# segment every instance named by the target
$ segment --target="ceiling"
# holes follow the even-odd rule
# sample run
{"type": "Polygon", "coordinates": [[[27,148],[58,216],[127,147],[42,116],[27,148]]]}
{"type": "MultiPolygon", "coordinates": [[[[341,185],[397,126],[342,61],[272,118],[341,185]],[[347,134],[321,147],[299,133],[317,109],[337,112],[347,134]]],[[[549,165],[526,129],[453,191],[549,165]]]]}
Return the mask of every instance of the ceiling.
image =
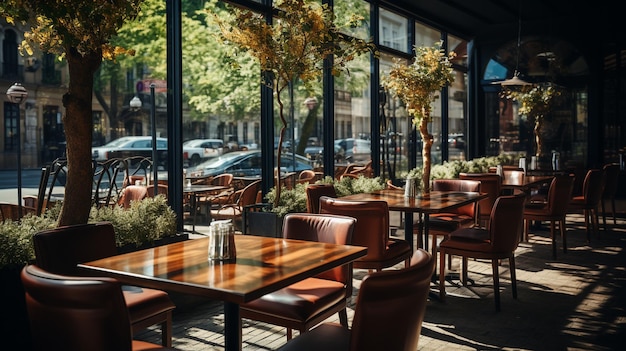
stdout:
{"type": "Polygon", "coordinates": [[[509,77],[515,69],[531,80],[539,81],[546,78],[555,67],[560,71],[554,75],[579,76],[588,74],[588,67],[591,63],[582,58],[600,53],[596,59],[601,60],[608,53],[626,49],[626,31],[621,23],[621,14],[615,6],[615,2],[608,0],[402,0],[388,1],[380,0],[399,11],[405,11],[417,15],[419,19],[432,24],[464,39],[475,39],[483,48],[489,47],[487,55],[499,64],[507,68],[509,77]],[[520,48],[518,48],[518,32],[520,36],[520,48]],[[545,55],[557,55],[552,58],[545,55]]]}
{"type": "Polygon", "coordinates": [[[491,33],[499,28],[512,27],[517,28],[521,13],[523,29],[531,28],[536,25],[547,25],[569,30],[586,35],[590,33],[603,33],[595,39],[610,42],[618,41],[623,43],[625,35],[624,29],[621,25],[620,11],[616,8],[616,2],[607,0],[475,0],[397,0],[388,2],[394,4],[397,8],[406,10],[433,21],[459,36],[472,38],[491,33]]]}

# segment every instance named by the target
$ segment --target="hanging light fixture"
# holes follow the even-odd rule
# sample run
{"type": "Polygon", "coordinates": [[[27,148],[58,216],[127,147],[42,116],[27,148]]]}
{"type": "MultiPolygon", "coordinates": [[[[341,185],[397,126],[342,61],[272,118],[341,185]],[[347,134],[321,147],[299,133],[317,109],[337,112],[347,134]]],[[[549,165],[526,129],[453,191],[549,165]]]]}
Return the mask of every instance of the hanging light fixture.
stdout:
{"type": "Polygon", "coordinates": [[[519,3],[518,29],[517,43],[516,64],[514,74],[512,78],[502,81],[498,82],[494,82],[494,84],[499,84],[502,86],[522,86],[531,85],[533,84],[519,78],[519,61],[521,50],[521,28],[522,24],[521,13],[522,15],[521,7],[522,1],[520,0],[519,3]]]}

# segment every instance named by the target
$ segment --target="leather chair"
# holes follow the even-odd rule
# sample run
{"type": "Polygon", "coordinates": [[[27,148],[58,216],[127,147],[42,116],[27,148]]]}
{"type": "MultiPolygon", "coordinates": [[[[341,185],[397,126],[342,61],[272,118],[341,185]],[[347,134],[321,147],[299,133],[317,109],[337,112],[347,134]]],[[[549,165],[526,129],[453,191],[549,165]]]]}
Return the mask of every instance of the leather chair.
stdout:
{"type": "MultiPolygon", "coordinates": [[[[335,313],[339,313],[341,324],[346,328],[348,327],[347,314],[347,303],[352,294],[352,268],[351,263],[306,279],[247,303],[241,304],[241,317],[287,327],[287,340],[292,338],[292,329],[298,329],[302,334],[331,316],[335,313]]],[[[350,217],[314,214],[298,214],[292,213],[285,216],[283,228],[283,237],[287,239],[305,240],[345,245],[350,245],[356,220],[350,217]]]]}
{"type": "Polygon", "coordinates": [[[325,323],[295,338],[279,349],[281,351],[347,351],[377,351],[381,350],[410,351],[417,350],[429,292],[431,279],[436,261],[427,251],[418,248],[413,255],[409,267],[397,270],[388,270],[372,273],[364,278],[358,292],[354,316],[351,330],[335,323],[325,323]]]}
{"type": "MultiPolygon", "coordinates": [[[[117,254],[114,229],[110,222],[64,226],[39,232],[33,236],[33,241],[36,258],[36,265],[45,270],[56,274],[77,276],[83,273],[78,269],[77,264],[112,256],[117,254]]],[[[166,292],[159,290],[129,286],[124,288],[124,297],[129,313],[133,332],[137,332],[156,324],[160,324],[162,335],[162,345],[171,347],[172,328],[172,312],[175,306],[166,292]]]]}
{"type": "Polygon", "coordinates": [[[130,185],[125,187],[122,191],[118,200],[118,205],[128,209],[131,205],[131,201],[139,201],[145,199],[148,195],[148,191],[146,186],[130,185]]]}
{"type": "Polygon", "coordinates": [[[478,202],[478,224],[482,226],[488,225],[489,220],[493,206],[497,198],[501,195],[502,189],[501,190],[502,179],[499,175],[491,173],[459,173],[459,179],[464,180],[469,180],[480,181],[480,192],[488,194],[487,198],[478,202]]]}
{"type": "MultiPolygon", "coordinates": [[[[428,233],[431,238],[431,252],[433,256],[437,257],[437,243],[439,237],[446,238],[451,232],[460,228],[465,228],[474,226],[477,221],[476,203],[472,203],[446,212],[431,214],[429,218],[429,228],[428,233]]],[[[439,191],[481,192],[481,182],[476,180],[448,179],[437,179],[432,182],[432,191],[439,191]]],[[[415,225],[414,234],[418,234],[419,225],[415,225]]],[[[427,244],[423,246],[427,249],[427,244]]]]}
{"type": "Polygon", "coordinates": [[[620,165],[617,163],[605,164],[603,168],[604,176],[604,187],[603,194],[601,202],[601,207],[603,218],[603,222],[604,230],[607,231],[606,218],[605,205],[605,201],[610,201],[611,205],[611,212],[613,219],[614,226],[617,224],[616,219],[616,215],[615,198],[618,188],[620,169],[620,165]]]}
{"type": "Polygon", "coordinates": [[[525,223],[524,232],[524,240],[528,242],[528,234],[529,224],[531,220],[542,221],[550,221],[550,233],[552,244],[553,258],[556,258],[556,254],[557,248],[556,241],[555,224],[558,223],[559,228],[563,243],[563,252],[567,253],[566,238],[566,223],[565,223],[569,199],[571,199],[574,182],[574,175],[556,175],[553,179],[549,187],[547,198],[547,202],[530,202],[526,204],[524,211],[524,219],[525,223]]]}
{"type": "Polygon", "coordinates": [[[598,232],[599,223],[598,218],[598,209],[602,199],[604,178],[602,169],[591,169],[587,171],[583,182],[582,195],[573,196],[568,207],[568,213],[578,212],[582,211],[584,215],[587,237],[587,242],[591,241],[591,232],[593,231],[596,236],[598,232]]]}
{"type": "Polygon", "coordinates": [[[297,184],[306,184],[304,183],[312,184],[315,182],[316,176],[315,172],[312,170],[304,170],[299,173],[298,178],[296,181],[297,184]]]}
{"type": "Polygon", "coordinates": [[[491,259],[492,265],[494,296],[496,311],[500,311],[499,270],[499,260],[508,258],[511,277],[513,297],[517,299],[517,292],[515,270],[515,251],[518,245],[522,231],[524,206],[526,199],[526,195],[515,195],[513,196],[501,196],[496,201],[490,219],[489,229],[479,228],[461,228],[451,233],[440,245],[440,269],[439,273],[440,295],[440,300],[445,301],[445,255],[453,255],[462,256],[462,274],[461,279],[463,284],[467,285],[467,273],[468,257],[479,259],[491,259]]]}
{"type": "Polygon", "coordinates": [[[309,213],[319,213],[319,200],[321,196],[326,196],[334,198],[338,197],[337,196],[336,191],[333,184],[311,184],[306,187],[305,191],[306,195],[307,211],[309,213]]]}
{"type": "Polygon", "coordinates": [[[261,180],[256,180],[249,184],[244,188],[233,193],[229,202],[220,206],[216,209],[210,209],[211,218],[218,220],[231,219],[238,230],[243,230],[242,215],[246,206],[257,203],[258,194],[261,189],[261,180]]]}
{"type": "Polygon", "coordinates": [[[354,268],[380,271],[385,268],[390,267],[405,260],[405,266],[408,266],[412,251],[409,243],[403,239],[389,238],[389,210],[386,201],[350,201],[321,196],[320,201],[320,213],[340,215],[352,217],[357,219],[353,237],[353,245],[367,247],[367,254],[354,262],[354,268]]]}
{"type": "MultiPolygon", "coordinates": [[[[157,184],[157,194],[162,195],[164,195],[167,199],[168,193],[168,185],[162,184],[157,184]]],[[[154,197],[154,185],[150,185],[146,187],[147,193],[147,197],[154,197]]]]}
{"type": "Polygon", "coordinates": [[[95,351],[126,350],[173,350],[173,349],[138,340],[133,340],[128,312],[119,282],[111,278],[76,277],[53,274],[33,265],[28,265],[22,269],[21,278],[25,291],[27,308],[33,341],[33,350],[95,351]]]}

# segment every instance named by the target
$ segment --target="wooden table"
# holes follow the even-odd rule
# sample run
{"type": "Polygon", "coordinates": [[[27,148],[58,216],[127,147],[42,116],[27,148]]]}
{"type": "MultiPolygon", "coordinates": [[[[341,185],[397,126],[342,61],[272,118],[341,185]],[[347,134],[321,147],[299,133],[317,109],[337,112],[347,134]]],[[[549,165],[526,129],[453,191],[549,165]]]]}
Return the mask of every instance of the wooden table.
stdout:
{"type": "Polygon", "coordinates": [[[424,194],[414,198],[405,197],[403,190],[386,189],[370,193],[355,194],[342,197],[341,199],[361,201],[368,201],[381,200],[387,202],[389,210],[398,211],[403,211],[405,214],[405,238],[410,244],[413,250],[413,213],[418,213],[423,216],[422,224],[419,229],[422,237],[423,248],[428,250],[428,223],[430,214],[445,212],[481,200],[489,196],[485,193],[446,191],[432,191],[428,194],[424,194]]]}
{"type": "Polygon", "coordinates": [[[195,233],[195,229],[197,213],[197,198],[198,194],[209,192],[225,190],[229,187],[218,185],[185,185],[183,188],[183,193],[189,195],[189,200],[190,210],[192,217],[192,232],[195,233]]]}
{"type": "Polygon", "coordinates": [[[237,259],[231,262],[211,261],[208,257],[208,238],[195,239],[115,256],[81,264],[79,268],[101,275],[113,277],[126,284],[141,286],[203,296],[224,301],[225,331],[225,350],[242,350],[242,336],[239,303],[248,302],[302,280],[338,266],[350,263],[366,254],[366,247],[339,245],[315,242],[243,235],[235,235],[237,259]]]}
{"type": "Polygon", "coordinates": [[[513,190],[517,189],[522,191],[528,193],[530,189],[538,187],[545,183],[550,183],[555,176],[547,176],[521,175],[521,177],[513,176],[506,176],[510,174],[505,171],[502,183],[502,189],[506,189],[513,190]]]}

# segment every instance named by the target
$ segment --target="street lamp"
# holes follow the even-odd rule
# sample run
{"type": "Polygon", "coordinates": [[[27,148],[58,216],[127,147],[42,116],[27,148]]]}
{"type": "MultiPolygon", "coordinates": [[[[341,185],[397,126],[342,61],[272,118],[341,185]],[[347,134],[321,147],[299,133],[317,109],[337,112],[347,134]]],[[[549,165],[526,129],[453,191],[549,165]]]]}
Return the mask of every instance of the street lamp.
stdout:
{"type": "Polygon", "coordinates": [[[19,83],[16,83],[8,89],[6,93],[7,97],[11,103],[16,104],[18,108],[17,115],[17,186],[18,208],[18,217],[21,218],[22,216],[22,183],[21,160],[21,114],[19,110],[19,105],[27,99],[28,93],[26,89],[19,83]]]}

